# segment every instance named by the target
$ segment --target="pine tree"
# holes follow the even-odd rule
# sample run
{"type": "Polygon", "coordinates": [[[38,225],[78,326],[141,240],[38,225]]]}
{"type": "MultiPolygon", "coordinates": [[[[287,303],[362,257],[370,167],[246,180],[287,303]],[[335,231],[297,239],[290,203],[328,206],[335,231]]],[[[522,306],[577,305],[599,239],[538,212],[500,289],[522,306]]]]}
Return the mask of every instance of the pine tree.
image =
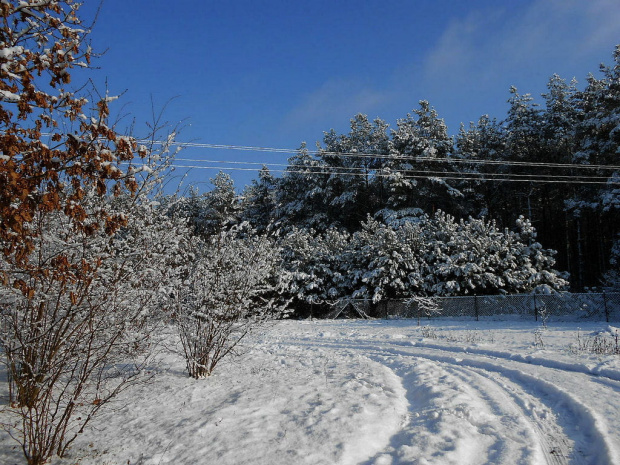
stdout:
{"type": "Polygon", "coordinates": [[[241,210],[240,198],[235,191],[234,182],[231,177],[227,173],[220,171],[215,177],[210,180],[213,187],[211,190],[203,195],[200,216],[201,223],[200,227],[207,235],[218,234],[223,230],[228,229],[239,223],[241,210]]]}
{"type": "Polygon", "coordinates": [[[424,265],[421,257],[424,246],[421,238],[422,234],[419,223],[408,221],[394,228],[369,217],[360,230],[353,235],[346,255],[348,268],[346,273],[352,297],[369,299],[376,303],[390,299],[410,297],[421,291],[421,287],[424,265]]]}
{"type": "Polygon", "coordinates": [[[277,181],[271,174],[267,167],[263,166],[259,172],[258,180],[252,180],[251,184],[245,188],[242,195],[241,216],[241,221],[247,221],[256,232],[260,234],[266,232],[275,219],[276,209],[277,181]]]}
{"type": "Polygon", "coordinates": [[[597,284],[601,274],[605,273],[610,265],[612,270],[616,265],[609,263],[610,252],[619,231],[620,217],[620,172],[613,167],[618,165],[618,154],[620,150],[620,84],[620,44],[614,51],[614,65],[610,67],[601,65],[602,78],[596,79],[592,74],[588,78],[588,83],[584,91],[578,94],[580,116],[580,120],[576,127],[577,146],[574,156],[574,162],[581,165],[606,166],[588,171],[588,176],[597,176],[601,179],[607,179],[607,185],[602,187],[589,185],[579,186],[567,202],[567,208],[575,233],[572,238],[573,269],[579,286],[597,284]]]}
{"type": "Polygon", "coordinates": [[[382,119],[376,119],[371,123],[366,115],[358,114],[351,121],[351,131],[346,135],[338,135],[332,130],[324,134],[324,147],[318,152],[329,174],[327,181],[325,193],[329,206],[330,223],[335,226],[339,226],[354,230],[358,228],[360,222],[369,214],[374,214],[380,203],[382,185],[376,182],[374,175],[376,169],[380,166],[382,158],[387,154],[388,146],[387,124],[382,119]]]}
{"type": "Polygon", "coordinates": [[[393,211],[415,208],[419,208],[427,212],[449,208],[452,202],[450,198],[462,195],[441,177],[452,171],[452,167],[444,161],[451,156],[453,141],[448,134],[446,125],[427,101],[419,101],[420,108],[397,122],[397,130],[392,130],[389,156],[383,164],[381,174],[386,177],[386,185],[388,198],[385,209],[393,211]],[[441,159],[435,164],[432,159],[441,159]]]}
{"type": "Polygon", "coordinates": [[[509,172],[499,164],[487,164],[483,162],[500,162],[505,153],[505,135],[503,129],[496,119],[491,119],[488,115],[483,115],[476,124],[470,123],[468,130],[462,124],[458,134],[455,139],[455,147],[454,158],[461,161],[458,165],[459,173],[475,179],[457,182],[456,185],[464,197],[458,200],[458,214],[463,216],[486,217],[500,217],[501,206],[499,203],[502,187],[501,183],[492,181],[495,174],[505,174],[509,172]],[[472,163],[466,162],[472,159],[472,163]]]}
{"type": "Polygon", "coordinates": [[[330,225],[328,211],[328,205],[325,194],[327,181],[324,164],[311,155],[304,142],[296,154],[288,160],[288,165],[279,183],[279,188],[276,195],[277,208],[276,213],[276,226],[286,231],[296,227],[326,231],[330,225]]]}

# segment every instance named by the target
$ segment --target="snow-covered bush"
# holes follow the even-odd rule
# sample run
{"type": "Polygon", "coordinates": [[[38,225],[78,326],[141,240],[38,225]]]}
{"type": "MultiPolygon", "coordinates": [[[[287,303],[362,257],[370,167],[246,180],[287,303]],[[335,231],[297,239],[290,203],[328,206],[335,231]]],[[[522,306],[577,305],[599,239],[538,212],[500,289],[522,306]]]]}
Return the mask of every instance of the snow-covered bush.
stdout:
{"type": "Polygon", "coordinates": [[[362,226],[362,229],[354,234],[346,253],[343,257],[346,261],[342,265],[346,270],[345,274],[348,278],[348,289],[353,297],[358,298],[370,299],[375,303],[384,300],[411,296],[421,290],[423,264],[420,259],[423,246],[421,239],[421,231],[418,224],[413,222],[407,222],[395,228],[386,225],[373,219],[369,218],[362,226]]]}
{"type": "Polygon", "coordinates": [[[30,224],[37,232],[33,251],[29,258],[29,268],[17,267],[4,259],[0,260],[0,274],[5,277],[0,290],[0,342],[9,379],[11,407],[5,411],[10,420],[3,425],[22,445],[29,463],[41,463],[55,453],[61,456],[97,412],[122,390],[143,379],[141,368],[149,359],[154,328],[161,319],[159,310],[163,302],[160,288],[168,273],[168,257],[176,254],[176,227],[167,217],[157,213],[150,199],[130,196],[113,198],[99,197],[96,192],[85,192],[81,206],[88,212],[101,208],[123,215],[127,222],[112,237],[102,230],[89,234],[75,228],[72,219],[62,212],[38,213],[30,224]],[[16,277],[15,286],[8,286],[6,276],[16,277]]]}
{"type": "Polygon", "coordinates": [[[424,287],[426,294],[442,296],[508,293],[528,293],[536,290],[545,292],[564,289],[568,284],[562,274],[553,269],[555,251],[543,249],[540,243],[535,242],[536,232],[529,221],[521,216],[517,221],[517,232],[498,229],[493,221],[471,218],[457,222],[453,217],[442,212],[438,212],[433,217],[424,219],[425,243],[425,262],[428,267],[424,287]]]}
{"type": "Polygon", "coordinates": [[[277,298],[281,279],[276,272],[279,262],[279,253],[270,238],[253,234],[242,227],[235,227],[204,238],[193,237],[183,257],[185,262],[180,268],[182,281],[172,291],[174,295],[173,318],[179,332],[189,375],[194,378],[204,378],[210,375],[222,358],[232,353],[246,335],[264,321],[282,316],[286,306],[277,298]]]}
{"type": "MultiPolygon", "coordinates": [[[[0,13],[5,21],[2,30],[0,88],[12,87],[21,91],[19,102],[5,100],[1,94],[0,179],[0,297],[0,338],[1,354],[8,377],[9,402],[1,408],[2,426],[21,446],[28,464],[42,464],[55,454],[61,456],[87,424],[117,393],[143,378],[140,368],[148,360],[153,325],[160,319],[157,311],[162,303],[161,283],[166,281],[169,257],[176,256],[177,224],[157,210],[156,192],[170,163],[172,137],[156,152],[108,126],[110,97],[102,97],[90,117],[81,111],[88,101],[64,89],[75,66],[87,66],[90,53],[77,13],[79,5],[72,0],[39,2],[25,1],[2,2],[0,13]],[[41,131],[51,131],[49,146],[41,141],[41,131]],[[23,44],[17,48],[8,46],[15,40],[23,44]],[[18,115],[8,108],[16,103],[18,115]],[[26,128],[19,125],[28,118],[26,128]]],[[[161,128],[156,124],[151,127],[153,141],[161,128]]]]}
{"type": "Polygon", "coordinates": [[[536,234],[530,222],[521,216],[517,223],[518,231],[499,230],[493,221],[482,219],[457,220],[441,211],[430,217],[423,214],[400,220],[390,225],[371,219],[362,225],[362,230],[355,233],[341,257],[341,272],[348,286],[342,291],[354,297],[370,299],[376,303],[382,300],[420,296],[444,296],[474,294],[519,293],[535,291],[549,291],[563,289],[567,284],[562,275],[553,269],[553,251],[546,250],[538,243],[534,241],[536,234]]]}
{"type": "Polygon", "coordinates": [[[319,234],[314,231],[295,228],[280,240],[282,259],[282,268],[287,274],[289,282],[288,289],[284,290],[285,295],[303,302],[311,304],[319,304],[326,301],[333,300],[349,295],[348,288],[348,266],[344,254],[349,246],[350,236],[347,232],[331,228],[323,234],[319,234]]]}
{"type": "Polygon", "coordinates": [[[499,230],[494,222],[483,219],[456,220],[451,216],[440,211],[432,216],[419,214],[390,223],[371,218],[362,224],[362,229],[351,235],[332,229],[317,235],[312,231],[294,230],[282,240],[285,266],[292,276],[292,290],[295,297],[309,303],[318,303],[345,298],[369,299],[376,303],[387,300],[420,297],[561,291],[568,285],[562,274],[553,269],[555,252],[543,249],[535,239],[536,233],[530,222],[521,216],[517,222],[517,231],[499,230]]]}

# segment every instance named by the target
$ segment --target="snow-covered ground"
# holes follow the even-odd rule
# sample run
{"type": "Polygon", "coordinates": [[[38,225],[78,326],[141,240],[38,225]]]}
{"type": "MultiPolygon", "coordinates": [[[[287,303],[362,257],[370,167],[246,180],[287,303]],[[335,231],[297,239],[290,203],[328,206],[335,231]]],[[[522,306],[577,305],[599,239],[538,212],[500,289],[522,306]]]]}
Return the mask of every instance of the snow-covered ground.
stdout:
{"type": "MultiPolygon", "coordinates": [[[[248,339],[245,356],[223,362],[211,378],[197,381],[186,377],[181,356],[167,355],[157,376],[149,384],[127,392],[77,440],[64,464],[209,464],[230,465],[253,464],[460,464],[620,464],[620,355],[596,355],[576,350],[579,340],[583,344],[599,333],[610,340],[617,327],[595,322],[550,322],[546,329],[538,323],[520,320],[488,321],[465,321],[436,319],[418,326],[416,320],[324,321],[281,321],[248,339]]],[[[0,443],[0,464],[23,463],[17,448],[5,436],[0,443]]]]}

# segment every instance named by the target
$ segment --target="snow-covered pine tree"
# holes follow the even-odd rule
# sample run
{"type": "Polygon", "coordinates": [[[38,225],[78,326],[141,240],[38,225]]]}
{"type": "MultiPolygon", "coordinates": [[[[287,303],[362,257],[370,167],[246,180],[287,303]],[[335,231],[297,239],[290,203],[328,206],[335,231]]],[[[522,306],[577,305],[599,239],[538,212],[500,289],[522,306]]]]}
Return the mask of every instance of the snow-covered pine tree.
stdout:
{"type": "Polygon", "coordinates": [[[352,297],[357,298],[369,299],[376,303],[386,300],[398,298],[405,298],[420,292],[424,265],[420,257],[424,246],[419,222],[407,221],[394,228],[369,217],[362,225],[362,229],[354,234],[346,252],[347,262],[346,276],[352,297]]]}
{"type": "Polygon", "coordinates": [[[506,230],[500,231],[493,221],[488,221],[483,218],[456,221],[454,217],[438,211],[424,226],[425,240],[425,258],[428,272],[425,277],[424,289],[427,295],[441,296],[509,293],[526,293],[534,291],[555,291],[564,290],[568,284],[563,275],[554,269],[554,251],[546,250],[536,241],[536,233],[530,222],[522,216],[517,220],[517,232],[506,230]]]}
{"type": "Polygon", "coordinates": [[[268,228],[275,220],[276,204],[276,196],[278,185],[276,178],[273,177],[267,167],[263,166],[259,172],[258,180],[254,179],[249,186],[245,188],[242,194],[241,213],[241,220],[249,223],[254,230],[260,234],[266,232],[268,228]]]}
{"type": "Polygon", "coordinates": [[[333,129],[324,135],[324,145],[319,154],[329,174],[327,180],[325,193],[329,207],[330,225],[338,227],[344,227],[350,230],[355,230],[368,214],[373,214],[380,207],[383,184],[373,176],[388,152],[387,123],[378,118],[371,122],[365,114],[358,114],[350,121],[351,129],[348,135],[338,135],[333,129]]]}
{"type": "Polygon", "coordinates": [[[350,240],[349,233],[332,228],[328,229],[325,233],[317,233],[313,230],[295,228],[282,238],[281,243],[283,262],[282,268],[287,272],[290,288],[284,293],[299,302],[304,302],[308,304],[319,304],[350,295],[348,287],[349,258],[345,256],[350,240]]]}
{"type": "Polygon", "coordinates": [[[506,168],[496,164],[487,165],[484,161],[501,161],[505,150],[505,135],[501,126],[498,122],[487,115],[482,115],[476,124],[471,123],[467,129],[462,125],[455,139],[455,145],[454,158],[463,161],[457,164],[459,172],[475,179],[454,182],[458,189],[464,196],[457,201],[457,213],[462,216],[485,217],[496,217],[500,208],[497,201],[501,198],[501,183],[492,181],[493,175],[507,173],[506,168]],[[466,161],[472,160],[471,164],[466,161]],[[485,178],[485,174],[490,175],[485,178]]]}
{"type": "Polygon", "coordinates": [[[610,253],[620,229],[620,173],[617,168],[620,150],[620,45],[617,45],[613,54],[614,62],[612,66],[601,65],[602,78],[598,79],[592,75],[588,76],[586,89],[579,94],[581,120],[576,127],[577,146],[573,161],[578,164],[599,166],[594,170],[588,170],[588,175],[607,179],[607,186],[578,186],[571,197],[566,203],[576,234],[572,235],[572,250],[576,267],[572,267],[580,286],[587,282],[592,282],[608,269],[610,253]],[[598,260],[586,260],[586,257],[598,257],[598,260]]]}
{"type": "Polygon", "coordinates": [[[213,187],[210,191],[204,194],[204,210],[201,216],[203,222],[202,226],[207,235],[212,234],[217,234],[223,229],[229,228],[240,222],[241,206],[241,200],[235,191],[234,182],[228,173],[221,171],[214,177],[210,180],[213,187]]]}
{"type": "Polygon", "coordinates": [[[446,125],[426,100],[419,101],[420,107],[404,118],[397,121],[397,130],[392,130],[389,156],[382,165],[381,175],[387,176],[386,184],[388,199],[386,203],[386,209],[394,211],[413,208],[419,208],[431,213],[439,209],[451,209],[452,198],[461,196],[461,193],[441,177],[454,169],[444,160],[449,158],[452,152],[453,140],[448,134],[446,125]],[[433,162],[433,159],[441,159],[441,162],[433,162]]]}
{"type": "Polygon", "coordinates": [[[287,167],[280,181],[276,197],[276,226],[284,231],[288,231],[296,227],[324,231],[329,228],[328,204],[325,197],[327,175],[325,173],[325,167],[322,161],[318,160],[309,153],[305,143],[303,143],[295,155],[289,158],[287,167]]]}

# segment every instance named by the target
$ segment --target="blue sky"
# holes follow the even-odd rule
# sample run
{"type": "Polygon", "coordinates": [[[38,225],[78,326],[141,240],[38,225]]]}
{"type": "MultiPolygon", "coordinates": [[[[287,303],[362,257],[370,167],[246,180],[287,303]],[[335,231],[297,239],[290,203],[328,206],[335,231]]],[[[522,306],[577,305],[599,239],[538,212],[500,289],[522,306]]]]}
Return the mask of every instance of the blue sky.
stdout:
{"type": "MultiPolygon", "coordinates": [[[[136,120],[136,135],[144,134],[144,123],[151,120],[151,100],[159,111],[169,101],[163,117],[173,125],[182,121],[178,140],[210,144],[297,148],[303,140],[311,146],[331,127],[341,134],[349,131],[349,120],[359,112],[386,120],[391,126],[426,99],[446,122],[451,134],[457,133],[460,123],[478,119],[483,113],[504,119],[511,85],[538,98],[553,72],[569,80],[575,76],[581,89],[589,72],[597,74],[600,62],[611,64],[613,47],[620,42],[620,3],[616,0],[483,0],[283,1],[105,0],[90,39],[95,51],[107,51],[95,64],[100,68],[88,74],[102,87],[106,78],[111,94],[123,94],[115,109],[120,113],[136,120]]],[[[248,161],[260,163],[285,163],[288,155],[198,148],[190,148],[178,156],[183,158],[248,161]]],[[[205,191],[217,170],[192,169],[187,182],[196,183],[205,191]]],[[[255,177],[253,172],[232,171],[238,189],[255,177]]],[[[97,2],[91,0],[81,11],[85,20],[93,17],[97,2]]]]}

